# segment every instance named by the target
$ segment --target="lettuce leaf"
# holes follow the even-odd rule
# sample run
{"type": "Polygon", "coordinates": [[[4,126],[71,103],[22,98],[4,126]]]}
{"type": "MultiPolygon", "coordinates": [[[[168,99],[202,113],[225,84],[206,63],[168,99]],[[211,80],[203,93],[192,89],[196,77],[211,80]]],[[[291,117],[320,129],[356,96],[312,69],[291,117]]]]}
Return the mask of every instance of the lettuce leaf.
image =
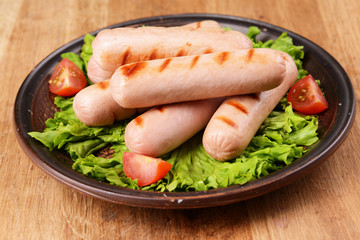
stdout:
{"type": "Polygon", "coordinates": [[[91,56],[92,56],[92,43],[95,37],[95,36],[88,34],[86,34],[84,38],[84,43],[81,49],[81,51],[80,55],[84,62],[84,72],[88,73],[87,72],[87,66],[91,56]]]}
{"type": "Polygon", "coordinates": [[[129,120],[119,122],[111,127],[89,127],[78,120],[73,110],[72,106],[73,98],[68,99],[58,96],[54,100],[55,105],[59,108],[59,111],[54,113],[54,118],[48,119],[46,122],[46,129],[42,132],[30,132],[29,135],[41,142],[51,150],[55,148],[60,149],[62,148],[68,151],[73,159],[80,157],[85,157],[94,152],[101,149],[110,144],[124,141],[124,133],[126,124],[129,120]]]}
{"type": "MultiPolygon", "coordinates": [[[[283,111],[273,111],[263,124],[242,155],[229,162],[220,162],[210,157],[205,151],[201,142],[202,133],[198,134],[178,148],[162,157],[173,165],[171,172],[162,180],[154,184],[141,188],[145,190],[158,191],[201,191],[210,189],[230,186],[236,184],[244,184],[250,181],[267,175],[292,163],[303,155],[308,150],[303,146],[309,146],[318,140],[317,135],[317,116],[300,116],[294,113],[290,105],[283,111]]],[[[34,132],[28,133],[51,149],[57,148],[66,150],[74,161],[73,169],[85,175],[114,185],[136,189],[140,189],[135,181],[128,179],[125,175],[122,168],[122,153],[128,150],[124,142],[124,132],[127,122],[123,121],[111,127],[89,127],[74,119],[76,117],[72,109],[72,99],[57,97],[55,101],[60,110],[52,120],[47,120],[49,126],[42,133],[34,132]],[[107,146],[111,146],[112,158],[97,157],[93,154],[107,146]]]]}

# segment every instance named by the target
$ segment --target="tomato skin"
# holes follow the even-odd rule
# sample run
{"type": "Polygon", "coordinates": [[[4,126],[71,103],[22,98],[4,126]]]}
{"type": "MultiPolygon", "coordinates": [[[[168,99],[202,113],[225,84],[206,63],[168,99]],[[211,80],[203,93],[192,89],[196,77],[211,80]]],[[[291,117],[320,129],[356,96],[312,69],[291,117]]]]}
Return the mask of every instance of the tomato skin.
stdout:
{"type": "Polygon", "coordinates": [[[321,112],[328,108],[328,103],[320,88],[313,77],[311,75],[307,75],[307,76],[297,81],[290,89],[287,97],[287,101],[291,103],[293,108],[297,111],[306,114],[316,114],[321,112]]]}
{"type": "Polygon", "coordinates": [[[84,74],[81,69],[68,59],[64,58],[59,63],[55,68],[50,78],[49,83],[49,88],[50,92],[54,93],[54,94],[66,97],[74,95],[81,90],[86,87],[87,82],[84,74]]]}
{"type": "Polygon", "coordinates": [[[161,179],[171,170],[172,166],[171,164],[159,158],[155,158],[135,153],[131,152],[123,152],[123,168],[126,176],[132,179],[132,180],[137,179],[138,181],[138,186],[144,186],[149,185],[158,181],[161,179]]]}

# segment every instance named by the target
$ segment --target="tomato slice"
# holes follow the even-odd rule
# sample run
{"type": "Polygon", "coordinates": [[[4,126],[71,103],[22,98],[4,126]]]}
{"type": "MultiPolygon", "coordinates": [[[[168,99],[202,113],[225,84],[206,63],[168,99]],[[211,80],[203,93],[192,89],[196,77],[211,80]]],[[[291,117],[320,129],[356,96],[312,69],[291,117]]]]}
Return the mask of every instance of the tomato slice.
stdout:
{"type": "Polygon", "coordinates": [[[289,91],[287,98],[287,101],[291,103],[293,108],[297,111],[306,114],[316,114],[321,112],[328,108],[328,103],[323,94],[320,88],[313,77],[311,75],[307,75],[307,76],[301,79],[294,84],[289,91]]]}
{"type": "Polygon", "coordinates": [[[62,96],[72,96],[81,90],[86,87],[87,82],[84,74],[81,69],[68,59],[64,58],[60,62],[56,67],[50,78],[49,83],[49,90],[53,93],[62,96]]]}
{"type": "Polygon", "coordinates": [[[155,158],[135,153],[129,152],[123,152],[123,168],[126,176],[132,179],[138,179],[138,186],[144,186],[149,185],[158,181],[164,177],[172,168],[172,164],[169,163],[159,158],[155,158]]]}

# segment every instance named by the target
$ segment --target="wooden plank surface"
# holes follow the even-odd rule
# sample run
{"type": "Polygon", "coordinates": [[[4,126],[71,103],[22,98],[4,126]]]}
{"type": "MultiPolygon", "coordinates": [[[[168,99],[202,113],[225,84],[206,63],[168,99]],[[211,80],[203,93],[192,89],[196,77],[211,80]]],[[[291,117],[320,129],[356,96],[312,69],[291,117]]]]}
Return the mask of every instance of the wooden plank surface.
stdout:
{"type": "Polygon", "coordinates": [[[1,83],[0,134],[0,239],[360,239],[360,199],[359,114],[358,110],[354,125],[348,137],[338,150],[320,167],[305,177],[286,187],[266,195],[250,200],[226,206],[203,209],[187,210],[159,210],[130,207],[106,202],[80,193],[58,182],[33,165],[17,142],[13,128],[13,110],[16,94],[27,74],[44,58],[55,49],[84,34],[105,26],[133,19],[161,15],[184,13],[211,13],[226,14],[251,18],[274,24],[295,32],[315,42],[336,58],[345,69],[352,81],[359,106],[360,60],[360,2],[356,0],[295,0],[261,1],[211,0],[207,1],[181,0],[170,1],[160,0],[81,1],[81,0],[48,1],[36,0],[1,0],[0,5],[0,79],[1,83]]]}

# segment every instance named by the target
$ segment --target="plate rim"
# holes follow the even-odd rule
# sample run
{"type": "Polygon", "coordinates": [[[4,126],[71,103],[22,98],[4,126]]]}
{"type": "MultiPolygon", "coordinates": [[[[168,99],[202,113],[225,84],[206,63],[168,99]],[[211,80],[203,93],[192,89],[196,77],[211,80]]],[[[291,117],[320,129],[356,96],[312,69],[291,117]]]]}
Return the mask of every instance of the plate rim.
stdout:
{"type": "MultiPolygon", "coordinates": [[[[345,80],[349,93],[350,104],[348,117],[342,121],[346,123],[343,129],[337,134],[338,136],[328,147],[327,151],[320,153],[320,157],[314,158],[314,157],[299,166],[303,166],[297,170],[298,165],[293,164],[275,172],[268,176],[250,182],[243,186],[236,185],[224,188],[213,189],[205,191],[173,193],[175,192],[153,192],[141,190],[135,190],[111,185],[107,183],[100,183],[101,188],[92,185],[99,181],[97,181],[79,174],[78,179],[74,179],[58,171],[43,160],[39,156],[29,144],[30,137],[25,135],[20,131],[19,120],[19,100],[21,97],[21,93],[30,82],[33,74],[48,60],[52,58],[67,47],[75,45],[79,42],[82,42],[85,34],[63,45],[48,55],[39,63],[34,68],[28,75],[23,82],[17,94],[14,106],[14,125],[16,134],[18,141],[23,149],[35,165],[57,180],[83,193],[111,202],[140,207],[163,208],[197,208],[224,205],[256,197],[270,192],[285,186],[291,183],[307,174],[312,170],[309,167],[322,164],[340,145],[345,139],[349,133],[355,119],[355,106],[356,104],[354,90],[347,74],[337,60],[321,47],[308,39],[288,30],[269,23],[253,19],[221,14],[199,13],[188,13],[184,14],[165,15],[141,18],[118,23],[94,31],[89,34],[95,34],[104,29],[125,26],[140,24],[147,21],[157,22],[171,19],[174,20],[192,19],[197,18],[202,20],[207,19],[217,19],[222,21],[245,22],[251,25],[262,26],[280,32],[286,32],[291,36],[295,36],[304,40],[315,47],[329,58],[338,68],[345,80]],[[236,199],[227,199],[224,194],[230,192],[232,196],[245,192],[254,191],[254,189],[259,190],[249,196],[245,194],[236,199]],[[270,190],[265,189],[271,184],[277,185],[270,190]],[[269,181],[262,184],[257,184],[265,178],[269,181]],[[292,173],[301,171],[301,175],[294,176],[292,173]],[[140,204],[138,203],[146,200],[146,204],[140,204]],[[248,191],[241,192],[244,187],[248,191]],[[188,200],[194,200],[194,202],[188,202],[188,200]],[[104,195],[104,190],[106,193],[106,198],[104,195]]],[[[76,171],[69,169],[75,173],[76,171]]]]}

